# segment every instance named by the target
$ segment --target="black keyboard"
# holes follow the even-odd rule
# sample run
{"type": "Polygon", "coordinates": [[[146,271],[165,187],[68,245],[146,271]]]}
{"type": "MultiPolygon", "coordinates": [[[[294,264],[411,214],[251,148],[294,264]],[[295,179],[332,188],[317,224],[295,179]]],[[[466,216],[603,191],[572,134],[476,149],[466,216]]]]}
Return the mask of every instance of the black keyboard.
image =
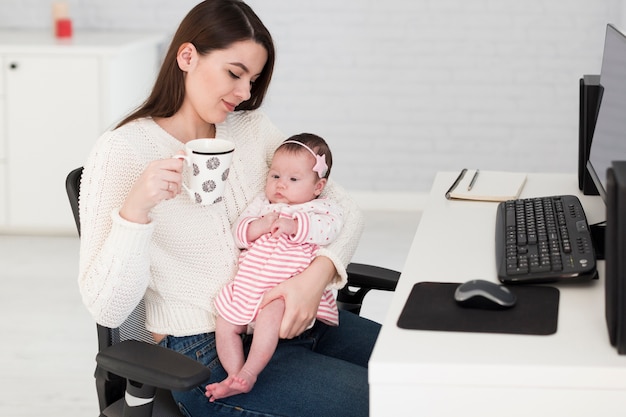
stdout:
{"type": "Polygon", "coordinates": [[[584,211],[579,199],[571,194],[547,197],[518,199],[499,203],[497,210],[496,227],[496,263],[499,280],[504,283],[523,283],[590,280],[597,277],[596,260],[589,228],[584,211]]]}

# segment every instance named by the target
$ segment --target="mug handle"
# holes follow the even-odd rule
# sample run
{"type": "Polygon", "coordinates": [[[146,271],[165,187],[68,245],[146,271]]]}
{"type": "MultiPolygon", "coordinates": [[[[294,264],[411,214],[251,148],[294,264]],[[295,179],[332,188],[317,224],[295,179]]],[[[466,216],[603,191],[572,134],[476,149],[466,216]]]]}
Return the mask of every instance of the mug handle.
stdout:
{"type": "MultiPolygon", "coordinates": [[[[187,166],[191,166],[191,162],[190,158],[186,155],[185,155],[178,154],[173,156],[173,158],[177,159],[181,159],[184,160],[187,165],[187,166]]],[[[195,201],[195,193],[185,184],[183,179],[183,181],[181,184],[188,194],[191,199],[195,201]]]]}
{"type": "Polygon", "coordinates": [[[176,159],[181,159],[185,161],[189,167],[191,165],[191,161],[190,159],[187,155],[177,154],[172,157],[176,159]]]}

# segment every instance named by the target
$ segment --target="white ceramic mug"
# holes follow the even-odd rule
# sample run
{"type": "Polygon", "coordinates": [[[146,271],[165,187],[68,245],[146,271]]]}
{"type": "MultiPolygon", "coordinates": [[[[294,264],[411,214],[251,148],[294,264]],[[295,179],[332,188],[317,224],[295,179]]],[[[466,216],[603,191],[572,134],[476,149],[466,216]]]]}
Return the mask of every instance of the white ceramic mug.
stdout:
{"type": "Polygon", "coordinates": [[[183,186],[192,200],[199,204],[208,205],[213,204],[222,200],[235,146],[233,142],[222,139],[201,138],[190,141],[185,145],[186,155],[177,155],[173,157],[185,160],[187,167],[184,172],[183,186]]]}

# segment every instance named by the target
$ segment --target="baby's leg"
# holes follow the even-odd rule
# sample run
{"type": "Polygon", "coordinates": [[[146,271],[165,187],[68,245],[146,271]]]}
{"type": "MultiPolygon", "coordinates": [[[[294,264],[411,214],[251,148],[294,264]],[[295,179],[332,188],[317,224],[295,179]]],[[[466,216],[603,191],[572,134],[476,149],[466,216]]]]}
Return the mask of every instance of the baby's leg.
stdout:
{"type": "Polygon", "coordinates": [[[230,382],[235,375],[239,373],[243,366],[244,362],[244,355],[241,334],[246,332],[247,326],[233,324],[218,315],[216,322],[216,346],[219,359],[228,376],[226,380],[220,382],[207,385],[206,390],[207,397],[212,397],[215,390],[219,390],[220,385],[230,382]]]}
{"type": "Polygon", "coordinates": [[[236,325],[229,322],[220,316],[216,322],[216,345],[218,356],[222,365],[229,375],[233,375],[239,372],[243,366],[244,362],[243,341],[242,343],[241,334],[246,332],[248,326],[242,325],[236,325]]]}
{"type": "Polygon", "coordinates": [[[256,324],[251,346],[250,352],[240,373],[246,375],[253,377],[252,385],[256,380],[256,378],[269,362],[275,351],[279,338],[279,332],[285,306],[283,299],[276,299],[264,307],[257,316],[256,324]]]}
{"type": "MultiPolygon", "coordinates": [[[[250,352],[245,363],[238,373],[231,378],[230,371],[228,379],[219,383],[211,392],[211,401],[242,393],[247,393],[253,388],[258,376],[270,360],[276,348],[278,342],[280,325],[284,311],[284,300],[278,299],[273,301],[258,312],[250,352]]],[[[209,389],[210,385],[207,389],[207,396],[209,389]]]]}

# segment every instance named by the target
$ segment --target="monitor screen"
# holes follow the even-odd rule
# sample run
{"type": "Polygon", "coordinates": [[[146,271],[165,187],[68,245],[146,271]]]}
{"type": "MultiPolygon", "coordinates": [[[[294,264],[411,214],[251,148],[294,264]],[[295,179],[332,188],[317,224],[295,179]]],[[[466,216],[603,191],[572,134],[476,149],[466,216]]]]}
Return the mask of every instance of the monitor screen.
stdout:
{"type": "Polygon", "coordinates": [[[606,201],[606,189],[607,169],[611,166],[611,162],[617,160],[626,160],[626,37],[612,25],[607,25],[600,77],[600,84],[603,88],[603,92],[590,150],[589,160],[587,164],[587,168],[602,198],[606,201]]]}

